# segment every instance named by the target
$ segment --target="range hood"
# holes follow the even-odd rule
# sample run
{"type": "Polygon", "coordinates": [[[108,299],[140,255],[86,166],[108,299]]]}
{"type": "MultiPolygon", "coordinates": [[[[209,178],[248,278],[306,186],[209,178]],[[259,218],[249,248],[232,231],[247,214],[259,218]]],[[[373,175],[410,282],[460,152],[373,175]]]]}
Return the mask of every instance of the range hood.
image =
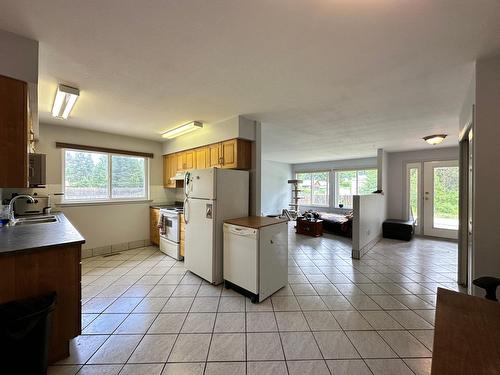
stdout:
{"type": "Polygon", "coordinates": [[[185,178],[186,171],[180,171],[176,172],[175,176],[171,177],[171,180],[174,181],[184,181],[184,176],[185,178]]]}

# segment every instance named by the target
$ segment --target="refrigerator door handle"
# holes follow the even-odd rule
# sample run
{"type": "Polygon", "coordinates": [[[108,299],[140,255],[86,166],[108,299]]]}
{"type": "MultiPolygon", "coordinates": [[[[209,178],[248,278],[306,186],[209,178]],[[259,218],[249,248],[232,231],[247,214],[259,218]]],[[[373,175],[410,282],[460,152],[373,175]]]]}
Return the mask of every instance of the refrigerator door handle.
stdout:
{"type": "Polygon", "coordinates": [[[186,197],[184,201],[184,212],[183,216],[184,218],[184,223],[187,224],[188,224],[189,220],[189,200],[187,196],[186,197]]]}
{"type": "Polygon", "coordinates": [[[190,172],[186,172],[184,178],[184,191],[186,198],[189,196],[190,191],[192,191],[192,185],[191,183],[192,181],[190,172]]]}

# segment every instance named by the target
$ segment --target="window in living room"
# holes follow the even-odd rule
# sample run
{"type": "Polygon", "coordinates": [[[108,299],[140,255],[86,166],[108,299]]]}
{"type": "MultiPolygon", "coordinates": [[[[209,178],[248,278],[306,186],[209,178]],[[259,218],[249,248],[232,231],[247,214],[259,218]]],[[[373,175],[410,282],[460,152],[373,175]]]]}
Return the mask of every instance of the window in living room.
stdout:
{"type": "Polygon", "coordinates": [[[302,183],[298,185],[301,192],[299,195],[301,198],[299,202],[300,206],[314,206],[327,207],[329,204],[329,186],[330,172],[326,171],[318,171],[314,172],[304,172],[296,173],[296,179],[302,180],[302,183]]]}
{"type": "Polygon", "coordinates": [[[335,202],[335,207],[344,208],[353,208],[353,195],[361,195],[370,194],[377,189],[377,169],[365,169],[363,170],[350,170],[336,171],[335,174],[336,187],[335,202]]]}

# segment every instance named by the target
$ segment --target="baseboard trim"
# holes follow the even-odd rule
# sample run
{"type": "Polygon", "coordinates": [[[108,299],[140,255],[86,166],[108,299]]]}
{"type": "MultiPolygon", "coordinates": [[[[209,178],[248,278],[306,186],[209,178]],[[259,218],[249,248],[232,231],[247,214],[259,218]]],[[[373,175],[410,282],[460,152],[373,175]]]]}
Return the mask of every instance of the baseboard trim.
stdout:
{"type": "Polygon", "coordinates": [[[150,239],[142,239],[144,240],[139,240],[128,242],[115,244],[93,248],[82,249],[82,259],[87,258],[119,252],[133,249],[148,246],[150,245],[150,239]]]}
{"type": "Polygon", "coordinates": [[[382,235],[380,234],[359,250],[352,249],[352,253],[351,255],[353,259],[360,259],[370,250],[382,239],[382,235]]]}

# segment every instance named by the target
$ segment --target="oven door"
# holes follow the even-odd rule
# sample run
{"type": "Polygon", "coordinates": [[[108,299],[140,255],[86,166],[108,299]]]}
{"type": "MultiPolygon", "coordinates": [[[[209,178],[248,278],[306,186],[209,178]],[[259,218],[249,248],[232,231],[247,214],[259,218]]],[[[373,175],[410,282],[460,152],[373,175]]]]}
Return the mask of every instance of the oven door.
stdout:
{"type": "Polygon", "coordinates": [[[168,213],[162,213],[162,214],[165,218],[166,231],[164,236],[169,240],[178,243],[180,239],[179,216],[177,213],[170,213],[166,212],[168,213]]]}

